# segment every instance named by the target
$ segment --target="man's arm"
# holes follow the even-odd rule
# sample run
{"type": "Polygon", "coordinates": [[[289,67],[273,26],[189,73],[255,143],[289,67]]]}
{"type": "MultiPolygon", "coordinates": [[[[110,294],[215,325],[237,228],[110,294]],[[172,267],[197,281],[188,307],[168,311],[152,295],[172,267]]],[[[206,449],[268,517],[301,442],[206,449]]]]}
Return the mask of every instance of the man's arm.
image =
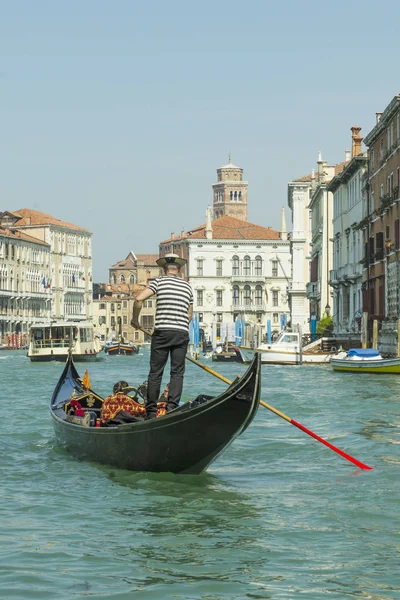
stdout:
{"type": "Polygon", "coordinates": [[[143,301],[149,298],[154,295],[154,291],[149,288],[146,288],[137,295],[134,302],[131,322],[131,326],[137,329],[140,329],[139,319],[139,315],[143,305],[143,301]]]}
{"type": "Polygon", "coordinates": [[[189,322],[191,321],[193,314],[193,304],[190,304],[188,311],[188,318],[189,322]]]}

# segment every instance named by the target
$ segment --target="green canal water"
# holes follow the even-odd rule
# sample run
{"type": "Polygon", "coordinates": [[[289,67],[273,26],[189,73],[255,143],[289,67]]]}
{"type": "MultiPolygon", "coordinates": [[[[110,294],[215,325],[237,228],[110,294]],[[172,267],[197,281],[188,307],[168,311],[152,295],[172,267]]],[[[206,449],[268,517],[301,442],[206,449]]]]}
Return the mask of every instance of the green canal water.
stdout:
{"type": "MultiPolygon", "coordinates": [[[[221,599],[373,599],[400,599],[399,477],[400,377],[333,373],[329,366],[292,367],[262,366],[262,398],[354,457],[374,467],[374,471],[362,471],[293,426],[261,407],[251,427],[201,476],[178,476],[171,474],[134,473],[77,461],[56,446],[47,405],[63,364],[32,364],[21,351],[0,353],[1,490],[0,495],[0,599],[38,600],[221,599]]],[[[136,385],[147,377],[149,353],[131,357],[108,357],[87,365],[93,389],[108,395],[114,382],[123,378],[136,385]]],[[[192,364],[187,364],[184,394],[186,399],[201,393],[218,393],[225,385],[192,364]]],[[[206,363],[231,379],[244,371],[245,365],[206,363]]],[[[77,364],[82,376],[86,367],[77,364]]]]}

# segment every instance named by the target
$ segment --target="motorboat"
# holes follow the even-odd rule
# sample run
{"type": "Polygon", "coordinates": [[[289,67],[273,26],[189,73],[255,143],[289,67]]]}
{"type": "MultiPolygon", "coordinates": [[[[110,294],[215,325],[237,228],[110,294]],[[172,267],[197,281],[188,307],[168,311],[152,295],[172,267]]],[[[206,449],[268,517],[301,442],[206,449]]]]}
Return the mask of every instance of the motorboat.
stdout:
{"type": "Polygon", "coordinates": [[[247,363],[251,361],[255,353],[259,352],[261,356],[261,363],[266,364],[291,365],[308,364],[320,364],[329,363],[333,352],[322,352],[320,349],[320,340],[316,340],[304,346],[302,344],[300,333],[295,331],[283,330],[275,341],[270,343],[263,343],[255,348],[243,346],[237,347],[242,358],[243,362],[247,363]]]}
{"type": "Polygon", "coordinates": [[[379,350],[369,348],[365,349],[359,348],[353,348],[346,352],[342,352],[333,357],[330,363],[334,371],[358,373],[400,373],[400,357],[390,358],[383,358],[379,350]]]}

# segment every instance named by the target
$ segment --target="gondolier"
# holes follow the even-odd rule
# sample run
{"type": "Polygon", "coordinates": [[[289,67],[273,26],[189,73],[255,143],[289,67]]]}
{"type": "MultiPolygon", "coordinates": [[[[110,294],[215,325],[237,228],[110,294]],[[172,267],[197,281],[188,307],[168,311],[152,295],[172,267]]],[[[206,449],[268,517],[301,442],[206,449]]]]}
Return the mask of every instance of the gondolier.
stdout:
{"type": "Polygon", "coordinates": [[[143,302],[155,294],[157,299],[155,326],[151,344],[150,368],[146,403],[147,419],[156,417],[157,406],[164,369],[169,356],[170,358],[170,378],[167,405],[167,413],[178,406],[182,391],[185,366],[185,360],[189,339],[189,322],[192,318],[193,306],[193,294],[190,284],[180,277],[181,267],[186,264],[186,260],[175,254],[167,254],[156,261],[158,265],[164,269],[165,275],[150,282],[147,288],[138,294],[134,302],[131,326],[140,329],[139,316],[143,302]]]}

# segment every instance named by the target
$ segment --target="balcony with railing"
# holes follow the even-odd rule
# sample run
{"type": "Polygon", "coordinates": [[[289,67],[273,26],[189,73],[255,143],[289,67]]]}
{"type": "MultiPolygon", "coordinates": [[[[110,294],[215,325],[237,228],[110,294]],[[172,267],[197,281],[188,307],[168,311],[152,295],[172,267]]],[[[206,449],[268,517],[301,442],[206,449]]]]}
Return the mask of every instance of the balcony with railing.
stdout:
{"type": "Polygon", "coordinates": [[[321,294],[321,290],[320,281],[313,281],[315,282],[311,282],[307,283],[306,289],[307,297],[310,298],[319,298],[321,294]]]}
{"type": "Polygon", "coordinates": [[[244,302],[232,304],[230,308],[231,312],[264,312],[268,309],[266,303],[253,301],[254,302],[242,303],[244,302]]]}
{"type": "Polygon", "coordinates": [[[250,274],[232,275],[231,279],[230,279],[232,284],[237,283],[242,283],[247,282],[256,283],[254,282],[264,283],[266,279],[264,275],[256,273],[251,273],[253,274],[248,273],[250,274]]]}

